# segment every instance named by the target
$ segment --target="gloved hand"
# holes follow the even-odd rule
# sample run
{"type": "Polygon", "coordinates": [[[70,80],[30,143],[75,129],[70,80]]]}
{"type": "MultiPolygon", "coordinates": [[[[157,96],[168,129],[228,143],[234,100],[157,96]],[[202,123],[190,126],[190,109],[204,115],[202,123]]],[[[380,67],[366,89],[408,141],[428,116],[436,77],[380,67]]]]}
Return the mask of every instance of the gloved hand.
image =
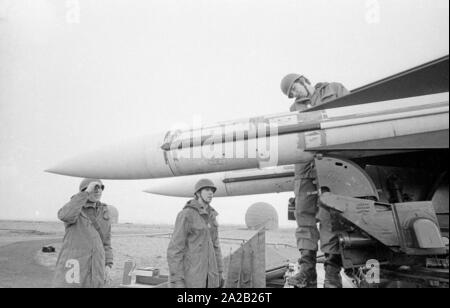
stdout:
{"type": "Polygon", "coordinates": [[[93,192],[94,192],[94,191],[97,186],[101,186],[101,183],[97,182],[93,182],[89,183],[89,184],[85,191],[89,193],[89,194],[93,192]]]}
{"type": "Polygon", "coordinates": [[[111,284],[112,283],[111,274],[111,268],[108,264],[105,268],[105,286],[107,286],[111,284]]]}

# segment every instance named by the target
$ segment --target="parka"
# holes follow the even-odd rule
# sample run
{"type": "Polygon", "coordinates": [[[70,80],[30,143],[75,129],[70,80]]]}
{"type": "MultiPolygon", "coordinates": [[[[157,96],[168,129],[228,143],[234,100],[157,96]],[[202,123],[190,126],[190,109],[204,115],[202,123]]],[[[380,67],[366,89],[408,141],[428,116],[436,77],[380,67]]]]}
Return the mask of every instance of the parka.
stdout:
{"type": "Polygon", "coordinates": [[[304,98],[296,99],[292,106],[290,108],[290,112],[298,111],[302,111],[308,108],[321,105],[328,102],[345,95],[349,94],[349,92],[342,84],[333,82],[335,83],[318,83],[315,87],[315,91],[310,98],[304,98]],[[309,105],[309,107],[306,106],[309,105]]]}
{"type": "Polygon", "coordinates": [[[194,199],[186,204],[182,211],[178,214],[173,233],[167,252],[167,257],[169,268],[169,287],[200,288],[218,288],[220,284],[220,280],[223,270],[223,266],[222,255],[219,242],[217,217],[218,213],[210,206],[205,207],[194,199]]]}
{"type": "Polygon", "coordinates": [[[105,282],[105,265],[113,266],[113,254],[111,244],[111,224],[107,205],[99,202],[88,204],[88,192],[80,192],[71,198],[71,200],[58,211],[58,218],[65,223],[65,234],[62,247],[57,260],[56,268],[53,285],[55,287],[94,288],[103,287],[105,282]]]}

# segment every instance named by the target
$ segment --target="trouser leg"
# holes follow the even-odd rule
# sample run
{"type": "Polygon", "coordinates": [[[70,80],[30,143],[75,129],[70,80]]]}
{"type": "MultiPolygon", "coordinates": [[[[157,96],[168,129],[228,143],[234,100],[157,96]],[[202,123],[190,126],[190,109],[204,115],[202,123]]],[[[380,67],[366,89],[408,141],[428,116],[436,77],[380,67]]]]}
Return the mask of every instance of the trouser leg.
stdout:
{"type": "Polygon", "coordinates": [[[314,168],[313,161],[308,163],[296,165],[295,196],[295,216],[297,224],[296,235],[297,246],[301,254],[299,261],[300,269],[298,274],[288,280],[289,284],[297,288],[317,288],[316,260],[318,247],[319,234],[316,217],[318,211],[317,202],[317,194],[314,194],[317,190],[315,183],[314,168]]]}
{"type": "Polygon", "coordinates": [[[342,260],[339,248],[339,240],[337,230],[338,229],[337,222],[333,220],[333,218],[329,211],[323,208],[320,208],[318,216],[320,221],[320,243],[321,251],[325,253],[325,262],[324,266],[325,270],[325,275],[324,288],[342,288],[342,278],[340,274],[342,267],[342,260]]]}
{"type": "Polygon", "coordinates": [[[297,222],[296,236],[297,246],[300,251],[301,249],[316,251],[318,250],[319,232],[317,228],[317,221],[316,217],[318,209],[317,204],[317,195],[311,193],[317,191],[313,178],[304,178],[295,180],[295,190],[296,194],[295,205],[296,222],[297,222]]]}
{"type": "Polygon", "coordinates": [[[320,222],[320,248],[323,253],[334,254],[340,254],[339,243],[339,238],[337,230],[336,232],[336,227],[331,216],[329,211],[321,207],[319,210],[318,218],[320,222]]]}

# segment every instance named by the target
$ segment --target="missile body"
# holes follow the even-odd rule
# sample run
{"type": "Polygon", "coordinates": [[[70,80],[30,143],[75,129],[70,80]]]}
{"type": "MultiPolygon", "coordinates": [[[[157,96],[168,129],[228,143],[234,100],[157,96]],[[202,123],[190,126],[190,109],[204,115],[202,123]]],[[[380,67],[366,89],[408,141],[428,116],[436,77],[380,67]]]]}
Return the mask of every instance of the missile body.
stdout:
{"type": "MultiPolygon", "coordinates": [[[[149,179],[246,169],[274,167],[294,164],[311,160],[316,152],[326,152],[331,149],[339,151],[353,149],[372,150],[376,151],[397,149],[396,139],[431,133],[442,132],[448,135],[449,121],[449,96],[448,92],[438,94],[317,111],[300,113],[294,112],[226,122],[196,129],[176,130],[145,137],[125,143],[108,147],[70,159],[46,171],[64,175],[108,179],[149,179]]],[[[420,149],[424,147],[422,143],[410,141],[402,144],[398,151],[420,149]]],[[[432,144],[425,147],[448,148],[448,140],[432,144]]],[[[369,150],[363,155],[371,155],[369,150]]],[[[354,155],[360,156],[361,152],[354,155]]]]}
{"type": "MultiPolygon", "coordinates": [[[[195,183],[201,178],[206,177],[213,181],[217,188],[215,197],[223,197],[262,194],[286,192],[290,192],[294,191],[295,172],[295,165],[289,165],[272,168],[231,171],[219,173],[195,175],[160,179],[153,180],[151,185],[144,191],[150,193],[178,197],[192,197],[195,183]]],[[[379,200],[379,195],[376,187],[368,174],[356,163],[342,158],[321,156],[315,160],[315,165],[317,172],[317,180],[321,187],[325,187],[330,191],[337,192],[341,195],[355,197],[373,198],[375,200],[379,200]]]]}
{"type": "Polygon", "coordinates": [[[242,170],[204,174],[158,179],[152,181],[145,191],[149,193],[167,196],[190,198],[193,194],[194,186],[197,181],[206,177],[212,180],[216,186],[217,190],[214,196],[219,197],[237,196],[259,194],[289,192],[294,190],[294,164],[287,166],[280,166],[275,168],[242,170]]]}

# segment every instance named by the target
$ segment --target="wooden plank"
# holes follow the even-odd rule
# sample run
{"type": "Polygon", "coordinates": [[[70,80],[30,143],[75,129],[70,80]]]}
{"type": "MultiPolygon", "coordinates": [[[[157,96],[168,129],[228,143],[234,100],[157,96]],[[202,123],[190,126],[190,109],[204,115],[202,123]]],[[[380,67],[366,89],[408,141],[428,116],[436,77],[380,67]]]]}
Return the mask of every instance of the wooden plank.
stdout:
{"type": "Polygon", "coordinates": [[[253,232],[253,236],[249,239],[242,242],[239,248],[224,258],[224,266],[225,286],[228,288],[265,288],[266,284],[265,273],[265,234],[264,230],[253,232]]]}

